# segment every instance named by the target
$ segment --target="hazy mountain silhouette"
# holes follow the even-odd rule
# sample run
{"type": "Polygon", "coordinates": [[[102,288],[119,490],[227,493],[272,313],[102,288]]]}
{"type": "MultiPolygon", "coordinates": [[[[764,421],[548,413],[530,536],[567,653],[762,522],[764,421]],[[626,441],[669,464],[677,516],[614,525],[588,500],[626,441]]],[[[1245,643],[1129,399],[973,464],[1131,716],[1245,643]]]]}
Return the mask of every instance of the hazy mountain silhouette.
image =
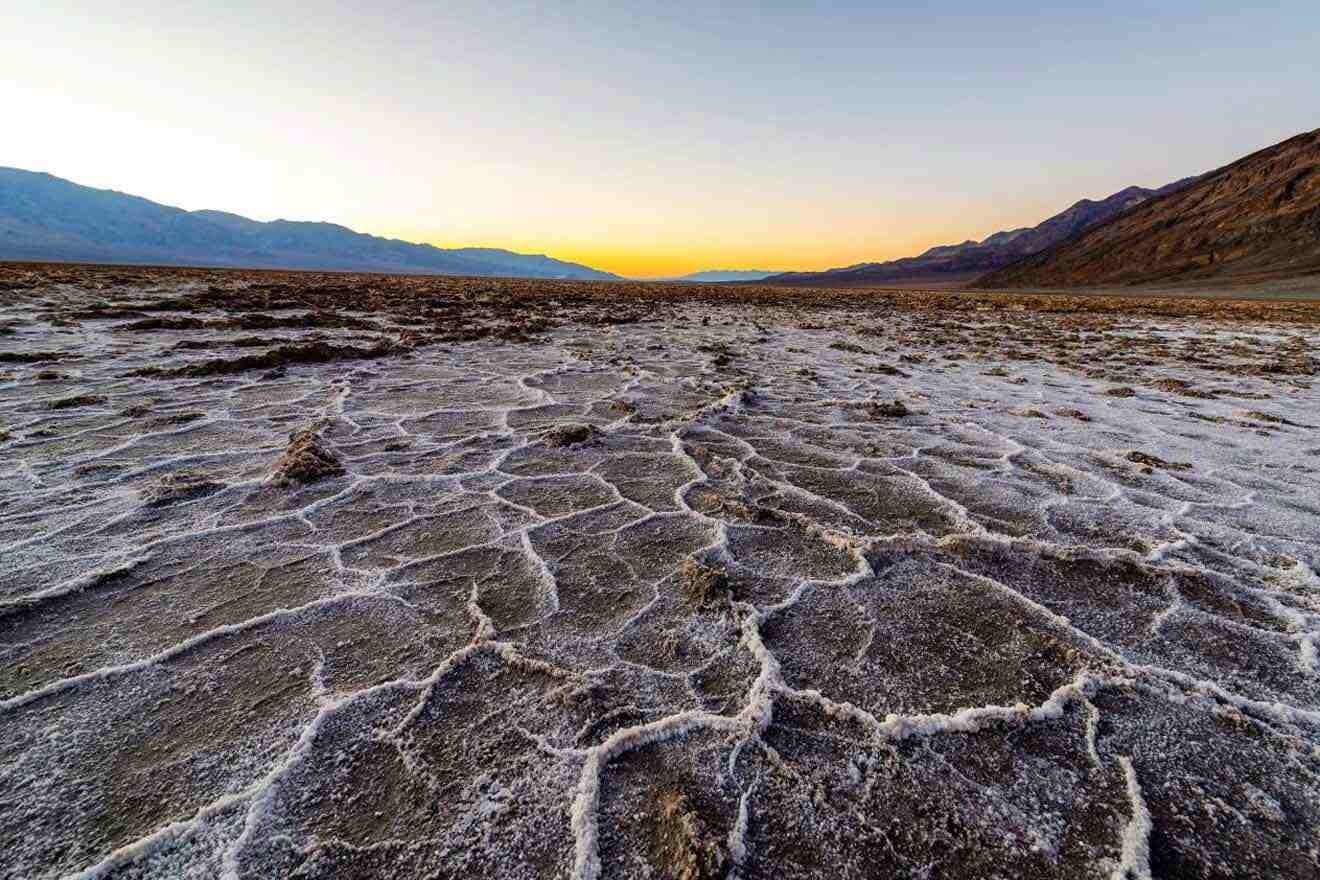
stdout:
{"type": "Polygon", "coordinates": [[[1213,281],[1217,283],[1251,283],[1320,274],[1320,133],[1318,129],[1288,139],[1200,177],[1194,184],[1140,205],[1055,246],[978,280],[977,287],[1039,288],[1213,281]]]}
{"type": "Polygon", "coordinates": [[[713,283],[737,281],[757,281],[779,273],[778,270],[737,270],[715,269],[700,271],[662,280],[677,282],[713,283]]]}
{"type": "Polygon", "coordinates": [[[979,242],[970,240],[958,244],[933,247],[918,256],[877,263],[866,263],[818,272],[793,272],[767,277],[764,281],[768,284],[802,286],[829,286],[920,285],[953,286],[960,285],[1066,240],[1081,231],[1103,222],[1147,200],[1183,187],[1194,181],[1193,176],[1154,190],[1132,186],[1099,201],[1084,199],[1035,226],[998,232],[979,242]]]}
{"type": "Polygon", "coordinates": [[[571,262],[491,248],[445,249],[359,233],[337,224],[280,220],[261,222],[219,211],[186,211],[127,194],[82,186],[51,175],[11,168],[0,168],[0,259],[366,271],[404,273],[582,279],[614,279],[619,276],[571,262]]]}

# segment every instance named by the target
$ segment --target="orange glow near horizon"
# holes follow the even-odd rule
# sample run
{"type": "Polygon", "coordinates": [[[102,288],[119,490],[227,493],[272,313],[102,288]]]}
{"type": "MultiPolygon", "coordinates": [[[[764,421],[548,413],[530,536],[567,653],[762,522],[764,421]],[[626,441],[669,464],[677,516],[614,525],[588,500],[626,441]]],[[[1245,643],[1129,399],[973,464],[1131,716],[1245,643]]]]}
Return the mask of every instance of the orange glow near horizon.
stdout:
{"type": "MultiPolygon", "coordinates": [[[[989,235],[974,229],[932,225],[928,228],[903,230],[900,234],[865,236],[804,235],[799,241],[736,240],[736,234],[717,240],[589,240],[518,238],[511,236],[475,241],[454,240],[444,236],[408,230],[375,233],[444,248],[498,247],[523,253],[538,253],[636,279],[675,277],[704,270],[820,271],[866,262],[878,262],[916,255],[931,247],[989,235]]],[[[993,219],[980,224],[994,232],[993,219]]]]}

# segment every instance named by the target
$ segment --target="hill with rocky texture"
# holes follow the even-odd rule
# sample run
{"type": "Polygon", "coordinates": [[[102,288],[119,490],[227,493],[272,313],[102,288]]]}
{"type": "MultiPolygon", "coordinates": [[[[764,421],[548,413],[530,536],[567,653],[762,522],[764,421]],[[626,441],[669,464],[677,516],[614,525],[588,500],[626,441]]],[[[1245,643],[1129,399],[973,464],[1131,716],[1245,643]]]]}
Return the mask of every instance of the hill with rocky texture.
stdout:
{"type": "Polygon", "coordinates": [[[1320,274],[1320,132],[1319,128],[1257,152],[1206,175],[1185,188],[1145,202],[1062,243],[978,280],[975,287],[1029,289],[1153,284],[1206,283],[1247,284],[1320,274]]]}
{"type": "Polygon", "coordinates": [[[957,244],[934,247],[918,256],[877,263],[866,263],[819,272],[796,272],[780,274],[763,279],[766,284],[821,287],[870,286],[958,286],[1052,246],[1159,195],[1177,190],[1195,179],[1187,178],[1157,189],[1130,186],[1101,200],[1084,199],[1035,226],[998,232],[979,242],[970,240],[957,244]]]}

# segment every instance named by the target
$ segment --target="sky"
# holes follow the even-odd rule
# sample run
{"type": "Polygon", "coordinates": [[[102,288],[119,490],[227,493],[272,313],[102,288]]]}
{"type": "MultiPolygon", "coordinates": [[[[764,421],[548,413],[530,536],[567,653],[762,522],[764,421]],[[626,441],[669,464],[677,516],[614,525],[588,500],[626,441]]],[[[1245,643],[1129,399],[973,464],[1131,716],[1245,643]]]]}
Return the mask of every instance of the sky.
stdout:
{"type": "Polygon", "coordinates": [[[711,268],[818,269],[893,258],[1039,221],[1084,197],[1100,198],[1129,185],[1157,186],[1222,164],[1320,124],[1320,2],[1189,2],[1031,3],[700,3],[296,2],[83,2],[7,0],[0,9],[1,162],[186,208],[225,210],[260,219],[329,220],[366,232],[445,246],[492,246],[553,255],[636,277],[664,276],[711,268]]]}

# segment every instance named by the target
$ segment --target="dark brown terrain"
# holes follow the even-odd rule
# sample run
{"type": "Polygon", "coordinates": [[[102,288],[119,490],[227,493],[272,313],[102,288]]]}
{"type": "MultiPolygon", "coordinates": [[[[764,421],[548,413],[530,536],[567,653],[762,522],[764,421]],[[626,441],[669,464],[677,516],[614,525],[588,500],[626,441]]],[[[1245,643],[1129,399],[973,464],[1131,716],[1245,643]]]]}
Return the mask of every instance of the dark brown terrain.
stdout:
{"type": "Polygon", "coordinates": [[[1183,189],[1145,202],[1058,245],[979,279],[972,286],[987,289],[1038,289],[1196,283],[1248,284],[1320,274],[1320,132],[1319,128],[1260,151],[1206,175],[1183,189]]]}
{"type": "Polygon", "coordinates": [[[1195,178],[1186,178],[1156,189],[1131,186],[1100,200],[1083,199],[1036,226],[998,232],[979,242],[970,240],[957,244],[934,247],[918,256],[877,263],[866,263],[820,272],[789,272],[768,277],[758,283],[781,286],[830,287],[870,287],[881,286],[911,288],[921,287],[946,288],[961,286],[992,271],[1049,248],[1084,230],[1103,223],[1145,201],[1188,185],[1195,178]]]}

